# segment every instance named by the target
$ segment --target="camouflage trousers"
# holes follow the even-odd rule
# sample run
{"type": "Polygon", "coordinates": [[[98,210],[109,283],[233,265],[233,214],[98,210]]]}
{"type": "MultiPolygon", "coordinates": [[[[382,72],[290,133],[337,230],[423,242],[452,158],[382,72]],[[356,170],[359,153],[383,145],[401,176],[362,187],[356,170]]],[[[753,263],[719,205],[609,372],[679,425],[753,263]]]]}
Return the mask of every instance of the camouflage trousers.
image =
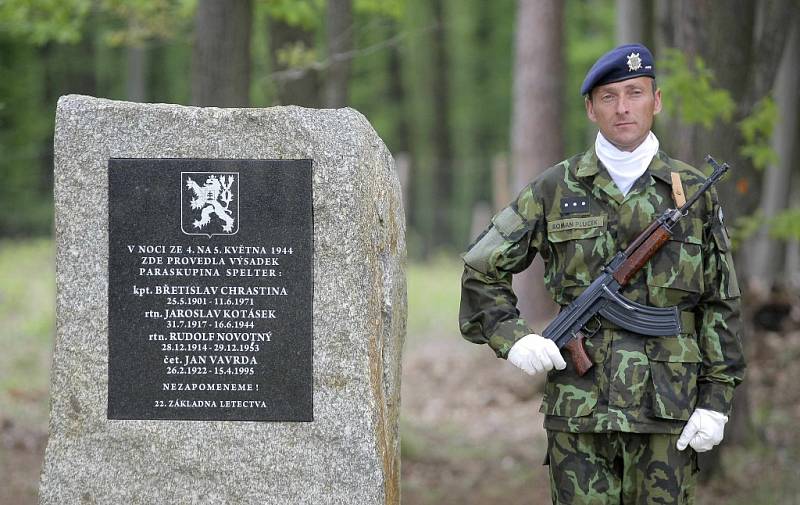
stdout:
{"type": "Polygon", "coordinates": [[[679,435],[612,432],[608,433],[573,433],[548,431],[548,456],[553,505],[689,505],[694,503],[693,495],[697,472],[697,453],[690,448],[679,452],[675,446],[679,435]]]}

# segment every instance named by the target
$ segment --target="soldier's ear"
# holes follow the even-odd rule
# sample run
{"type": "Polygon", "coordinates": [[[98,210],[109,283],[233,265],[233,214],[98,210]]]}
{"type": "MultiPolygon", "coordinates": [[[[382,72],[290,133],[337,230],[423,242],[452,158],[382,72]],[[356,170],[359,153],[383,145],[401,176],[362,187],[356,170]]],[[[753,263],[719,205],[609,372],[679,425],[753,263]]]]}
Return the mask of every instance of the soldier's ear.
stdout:
{"type": "Polygon", "coordinates": [[[596,123],[597,121],[593,108],[593,103],[591,99],[591,93],[584,98],[587,116],[591,121],[596,123]]]}
{"type": "Polygon", "coordinates": [[[660,88],[656,89],[654,95],[655,99],[654,106],[654,114],[658,114],[662,109],[661,91],[660,88]]]}

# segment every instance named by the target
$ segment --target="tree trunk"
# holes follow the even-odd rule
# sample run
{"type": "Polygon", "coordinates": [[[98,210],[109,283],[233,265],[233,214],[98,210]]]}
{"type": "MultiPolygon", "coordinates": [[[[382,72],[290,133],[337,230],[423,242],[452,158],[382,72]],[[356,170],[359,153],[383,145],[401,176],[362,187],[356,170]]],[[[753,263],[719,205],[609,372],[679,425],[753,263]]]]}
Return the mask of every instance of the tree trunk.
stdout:
{"type": "MultiPolygon", "coordinates": [[[[708,44],[704,45],[703,58],[714,73],[719,85],[729,90],[737,103],[737,109],[733,119],[738,122],[752,112],[755,104],[772,90],[776,73],[792,20],[797,9],[793,0],[763,0],[757,3],[749,0],[711,0],[709,12],[715,12],[708,19],[708,44]]],[[[756,170],[751,161],[741,155],[741,148],[745,143],[739,129],[734,126],[719,124],[712,132],[702,135],[700,146],[710,152],[716,152],[734,167],[728,181],[720,184],[719,193],[724,206],[727,202],[726,213],[731,224],[739,217],[752,215],[758,207],[762,173],[756,170]]],[[[750,277],[748,257],[750,247],[743,247],[737,254],[737,267],[745,285],[750,277]]]]}
{"type": "MultiPolygon", "coordinates": [[[[729,223],[735,223],[737,217],[751,215],[757,207],[761,175],[740,152],[744,142],[741,133],[735,124],[752,112],[754,104],[768,92],[771,87],[794,7],[792,0],[763,0],[759,2],[748,0],[680,0],[675,2],[661,1],[658,7],[660,29],[673,31],[660,34],[659,41],[683,50],[689,57],[700,55],[715,77],[715,85],[728,89],[737,105],[733,123],[719,123],[710,131],[690,129],[681,137],[671,139],[679,157],[692,164],[697,164],[707,152],[730,163],[733,168],[729,177],[717,187],[729,223]],[[699,15],[709,12],[715,13],[700,20],[699,15]]],[[[726,432],[725,444],[745,444],[752,439],[753,429],[749,398],[749,384],[746,380],[735,392],[733,408],[734,414],[726,432]]],[[[701,454],[701,467],[708,469],[708,476],[719,468],[720,450],[701,454]]],[[[737,256],[736,263],[740,280],[748,278],[747,260],[741,252],[737,256]]],[[[669,131],[680,131],[686,129],[684,125],[672,124],[669,131]]],[[[748,347],[747,330],[742,335],[746,356],[748,347]]]]}
{"type": "Polygon", "coordinates": [[[250,41],[252,17],[252,0],[200,0],[197,7],[192,64],[192,104],[204,106],[235,107],[247,107],[249,103],[250,73],[250,41]]]}
{"type": "MultiPolygon", "coordinates": [[[[730,91],[738,105],[734,118],[737,122],[751,113],[756,102],[770,91],[774,83],[775,74],[796,7],[792,0],[763,0],[757,4],[746,0],[734,2],[711,0],[711,12],[718,14],[709,18],[709,42],[703,57],[713,71],[720,85],[730,91]]],[[[721,153],[735,169],[730,181],[719,188],[720,199],[726,207],[728,222],[735,222],[737,217],[753,215],[757,207],[762,175],[739,151],[744,142],[739,129],[726,125],[717,125],[713,132],[702,134],[701,142],[709,151],[721,153]]],[[[744,445],[753,439],[753,423],[749,400],[750,384],[746,381],[735,391],[733,407],[734,416],[727,431],[725,444],[744,445]]],[[[746,246],[737,251],[736,260],[738,277],[747,285],[750,278],[748,255],[751,248],[746,246]]],[[[717,469],[720,451],[711,451],[704,466],[717,469]]],[[[746,355],[750,355],[748,333],[742,335],[746,355]]]]}
{"type": "Polygon", "coordinates": [[[435,77],[433,81],[433,108],[431,112],[434,120],[432,138],[436,160],[433,167],[435,171],[435,194],[436,204],[434,208],[434,247],[444,248],[455,242],[453,234],[453,223],[451,212],[453,201],[454,185],[451,132],[448,107],[451,78],[449,56],[446,49],[445,31],[447,27],[443,4],[444,0],[432,0],[434,15],[438,28],[433,31],[433,45],[428,49],[433,52],[435,77]]]}
{"type": "MultiPolygon", "coordinates": [[[[800,289],[800,241],[796,239],[787,241],[785,252],[786,257],[785,262],[785,266],[786,278],[795,292],[800,289]]],[[[792,179],[791,185],[792,189],[790,199],[790,206],[793,208],[800,208],[800,178],[796,174],[792,179]]],[[[800,143],[800,130],[797,130],[795,138],[795,144],[800,143]]],[[[797,110],[797,114],[800,114],[800,110],[797,110]]]]}
{"type": "MultiPolygon", "coordinates": [[[[138,40],[130,41],[126,48],[126,61],[127,65],[126,82],[126,96],[128,101],[137,102],[145,102],[147,98],[147,72],[149,63],[148,52],[145,46],[145,40],[141,40],[137,39],[138,40]]],[[[138,21],[134,20],[130,20],[128,24],[128,30],[133,33],[139,32],[140,28],[138,21]]]]}
{"type": "MultiPolygon", "coordinates": [[[[752,214],[757,207],[761,175],[740,151],[745,142],[736,124],[751,113],[756,102],[770,91],[793,13],[796,9],[792,0],[763,0],[759,2],[748,0],[660,0],[658,4],[659,49],[676,46],[690,58],[700,56],[715,76],[715,85],[727,89],[735,100],[737,107],[732,123],[718,123],[711,131],[670,121],[664,137],[672,155],[691,164],[698,165],[706,154],[710,153],[728,162],[733,168],[730,175],[719,185],[718,191],[730,223],[734,223],[738,217],[752,214]],[[714,12],[715,16],[702,16],[707,12],[714,12]]],[[[740,278],[748,279],[747,261],[738,261],[740,278]]]]}
{"type": "Polygon", "coordinates": [[[452,150],[452,160],[451,165],[456,173],[452,180],[453,189],[452,202],[448,207],[455,242],[462,247],[471,239],[471,229],[470,216],[474,216],[473,209],[481,179],[481,169],[486,167],[479,134],[484,112],[481,104],[484,99],[481,92],[482,78],[485,72],[484,62],[477,55],[481,44],[479,29],[481,22],[479,0],[444,0],[445,13],[443,17],[449,21],[445,32],[448,69],[450,76],[447,103],[452,150]]]}
{"type": "MultiPolygon", "coordinates": [[[[765,175],[761,197],[760,208],[766,222],[781,211],[789,207],[789,194],[793,164],[795,157],[794,141],[798,135],[798,119],[797,114],[800,103],[797,90],[800,89],[800,70],[796,64],[800,59],[800,23],[796,22],[787,43],[777,75],[774,96],[780,115],[774,131],[772,146],[778,157],[778,164],[769,167],[765,175]]],[[[754,238],[750,258],[750,273],[752,278],[763,282],[763,288],[769,289],[775,281],[784,280],[784,273],[781,267],[784,263],[782,256],[783,243],[770,238],[767,227],[761,227],[754,238]]]]}
{"type": "MultiPolygon", "coordinates": [[[[656,6],[656,39],[655,56],[657,61],[662,52],[668,48],[679,48],[686,56],[688,61],[692,61],[698,55],[702,46],[705,42],[702,13],[709,9],[708,0],[659,0],[656,6]]],[[[663,147],[672,157],[696,165],[701,158],[699,143],[700,127],[696,125],[685,125],[676,117],[666,117],[662,115],[657,122],[656,132],[663,147]],[[661,126],[662,121],[667,124],[661,126]]],[[[664,95],[663,100],[669,101],[671,97],[664,95]]]]}
{"type": "MultiPolygon", "coordinates": [[[[511,144],[511,159],[515,190],[519,191],[543,171],[559,161],[563,156],[561,121],[563,114],[563,98],[562,93],[564,68],[563,33],[563,4],[557,0],[519,0],[516,33],[511,144]]],[[[543,285],[543,262],[538,258],[524,273],[514,277],[514,288],[519,299],[518,306],[523,316],[537,329],[556,313],[557,307],[543,285]]]]}
{"type": "Polygon", "coordinates": [[[329,108],[338,108],[346,106],[348,102],[348,85],[350,76],[351,56],[347,53],[353,50],[353,34],[354,28],[352,10],[352,0],[328,0],[327,15],[327,41],[329,65],[327,72],[325,86],[325,106],[329,108]]]}
{"type": "Polygon", "coordinates": [[[147,98],[147,80],[148,54],[146,48],[140,44],[138,45],[132,45],[127,48],[127,67],[126,90],[127,100],[134,102],[145,102],[147,98]]]}
{"type": "Polygon", "coordinates": [[[616,0],[616,16],[615,20],[616,40],[618,45],[633,43],[642,42],[645,27],[644,24],[644,4],[639,0],[616,0]]]}
{"type": "MultiPolygon", "coordinates": [[[[410,136],[410,128],[408,117],[400,112],[407,107],[408,99],[403,81],[402,49],[393,45],[388,51],[388,57],[386,63],[387,80],[386,99],[395,106],[390,109],[390,122],[393,127],[393,132],[389,135],[395,139],[392,146],[395,151],[402,152],[409,154],[410,136]]],[[[385,38],[389,37],[388,33],[396,33],[399,28],[394,22],[387,29],[385,38]]],[[[408,212],[410,202],[407,199],[405,208],[408,212]]],[[[404,190],[405,197],[408,198],[408,186],[404,190]]],[[[385,108],[379,101],[376,105],[385,108]]],[[[409,166],[411,161],[409,157],[409,166]]]]}
{"type": "Polygon", "coordinates": [[[434,42],[430,29],[419,29],[430,25],[434,16],[430,3],[426,0],[407,0],[401,29],[416,34],[404,39],[400,63],[403,88],[403,94],[406,98],[406,106],[403,111],[406,115],[405,124],[409,125],[407,132],[408,143],[412,156],[409,181],[409,206],[407,210],[409,219],[409,230],[416,231],[416,240],[410,238],[409,245],[417,244],[418,250],[410,252],[425,257],[431,252],[434,238],[434,215],[436,203],[435,184],[436,151],[433,142],[435,125],[432,112],[435,106],[432,90],[434,85],[435,69],[431,48],[434,42]]]}
{"type": "Polygon", "coordinates": [[[280,76],[273,81],[277,103],[283,105],[297,105],[314,108],[322,106],[321,92],[322,88],[319,72],[315,69],[310,68],[292,69],[285,61],[280,61],[279,52],[293,46],[301,47],[305,50],[312,50],[315,46],[315,36],[313,32],[301,27],[292,26],[281,20],[270,19],[268,29],[270,44],[270,54],[272,73],[280,73],[280,76]]]}
{"type": "Polygon", "coordinates": [[[491,167],[492,173],[492,213],[495,214],[501,211],[511,200],[512,196],[510,192],[511,186],[509,179],[508,157],[504,154],[499,154],[494,156],[491,167]]]}
{"type": "MultiPolygon", "coordinates": [[[[787,41],[800,13],[797,2],[790,0],[763,0],[757,4],[752,57],[751,81],[749,90],[747,114],[752,111],[753,105],[774,89],[783,54],[788,47],[787,41]]],[[[752,255],[759,254],[757,244],[758,236],[748,241],[738,254],[737,268],[741,264],[739,276],[745,280],[745,286],[759,281],[758,274],[750,269],[759,262],[752,255]]],[[[758,207],[758,191],[751,191],[744,200],[746,215],[752,214],[758,207]]],[[[760,183],[757,187],[766,186],[770,182],[761,182],[765,175],[759,172],[752,177],[760,183]]],[[[753,174],[752,164],[748,163],[745,168],[753,174]]],[[[782,114],[786,109],[778,108],[782,114]]],[[[789,64],[796,65],[796,60],[789,64]]],[[[741,199],[736,203],[741,205],[741,199]]],[[[776,127],[776,134],[780,133],[776,127]]],[[[794,94],[798,93],[795,87],[794,94]]]]}

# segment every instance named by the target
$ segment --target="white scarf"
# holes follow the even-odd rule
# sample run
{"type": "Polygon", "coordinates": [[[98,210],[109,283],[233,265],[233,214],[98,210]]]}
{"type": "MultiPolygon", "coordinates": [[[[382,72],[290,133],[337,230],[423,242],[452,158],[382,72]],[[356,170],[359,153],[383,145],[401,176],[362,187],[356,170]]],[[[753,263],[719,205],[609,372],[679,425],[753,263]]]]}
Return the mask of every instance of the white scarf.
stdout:
{"type": "Polygon", "coordinates": [[[651,131],[643,142],[633,152],[621,151],[612,144],[599,132],[596,137],[595,148],[597,156],[606,168],[609,174],[623,195],[627,195],[634,183],[646,170],[659,148],[659,141],[651,131]]]}

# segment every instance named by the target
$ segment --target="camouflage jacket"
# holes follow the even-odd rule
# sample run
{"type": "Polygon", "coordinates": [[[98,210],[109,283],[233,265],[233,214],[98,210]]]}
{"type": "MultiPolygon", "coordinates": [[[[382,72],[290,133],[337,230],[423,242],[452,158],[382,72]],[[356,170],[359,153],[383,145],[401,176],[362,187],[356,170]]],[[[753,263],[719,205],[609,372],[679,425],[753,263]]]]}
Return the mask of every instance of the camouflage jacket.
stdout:
{"type": "MultiPolygon", "coordinates": [[[[623,431],[645,433],[679,433],[696,406],[729,414],[734,387],[743,379],[744,365],[740,338],[739,291],[720,205],[712,188],[673,229],[674,236],[621,291],[630,300],[656,307],[679,306],[684,334],[660,337],[645,337],[631,333],[603,320],[601,330],[585,342],[586,351],[595,366],[583,377],[577,376],[569,358],[566,370],[549,371],[541,411],[546,414],[545,428],[561,431],[584,432],[623,431]]],[[[665,209],[673,207],[671,172],[679,173],[685,194],[692,196],[706,178],[701,172],[660,152],[625,197],[619,190],[592,149],[547,170],[521,192],[515,201],[497,215],[464,255],[459,328],[467,341],[487,344],[503,359],[516,340],[533,331],[519,315],[511,285],[512,275],[525,269],[538,252],[545,262],[544,284],[555,301],[563,307],[575,299],[591,282],[617,251],[623,249],[665,209]]]]}

